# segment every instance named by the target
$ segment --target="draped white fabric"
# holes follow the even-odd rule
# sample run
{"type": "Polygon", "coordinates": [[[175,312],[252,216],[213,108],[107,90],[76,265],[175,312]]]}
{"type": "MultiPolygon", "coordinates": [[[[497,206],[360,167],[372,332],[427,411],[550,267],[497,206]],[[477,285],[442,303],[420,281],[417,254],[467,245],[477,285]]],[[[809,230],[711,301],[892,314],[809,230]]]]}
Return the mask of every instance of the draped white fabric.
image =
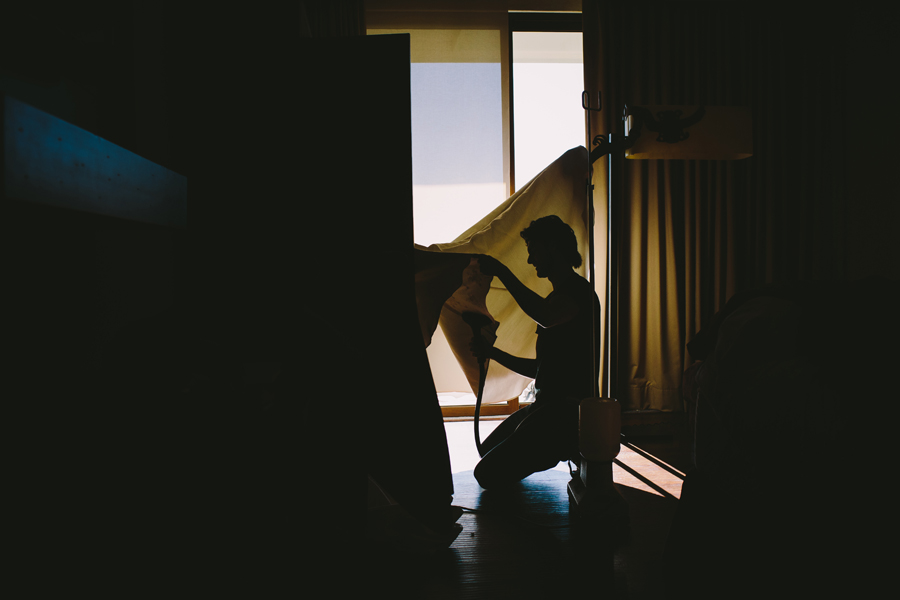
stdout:
{"type": "MultiPolygon", "coordinates": [[[[547,215],[557,215],[574,229],[584,262],[579,271],[584,276],[589,261],[587,228],[588,218],[586,187],[588,172],[588,152],[582,145],[566,152],[517,192],[452,242],[416,248],[417,254],[430,268],[417,269],[416,288],[419,315],[426,346],[430,344],[439,324],[473,391],[477,393],[480,374],[477,363],[468,348],[473,332],[460,315],[467,310],[491,316],[492,326],[485,329],[485,335],[495,334],[497,347],[513,355],[530,358],[535,357],[536,324],[522,311],[499,281],[482,276],[473,258],[482,254],[491,255],[507,265],[526,286],[545,297],[553,290],[548,280],[538,278],[532,266],[527,263],[527,249],[519,233],[534,220],[547,215]]],[[[531,381],[493,362],[489,365],[483,397],[483,403],[505,402],[520,395],[531,381]]]]}

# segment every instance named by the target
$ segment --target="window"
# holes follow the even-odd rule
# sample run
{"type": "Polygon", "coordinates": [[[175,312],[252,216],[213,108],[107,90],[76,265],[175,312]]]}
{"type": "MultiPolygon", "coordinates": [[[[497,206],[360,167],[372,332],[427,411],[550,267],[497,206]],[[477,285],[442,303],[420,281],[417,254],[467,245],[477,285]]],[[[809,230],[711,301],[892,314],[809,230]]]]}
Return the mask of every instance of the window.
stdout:
{"type": "MultiPolygon", "coordinates": [[[[509,197],[508,38],[506,11],[467,13],[367,11],[367,31],[369,35],[404,33],[410,34],[414,242],[421,245],[451,242],[509,197]]],[[[427,351],[437,391],[443,394],[469,394],[469,385],[439,327],[427,351]]]]}
{"type": "MultiPolygon", "coordinates": [[[[475,12],[404,11],[367,9],[368,35],[403,33],[410,34],[414,241],[422,246],[453,241],[515,192],[514,181],[525,183],[567,150],[584,144],[584,113],[581,107],[582,74],[581,61],[581,13],[554,14],[508,13],[504,10],[486,10],[475,12]]],[[[474,403],[475,397],[439,328],[427,352],[442,406],[474,403]]],[[[514,401],[507,410],[516,409],[514,401]]],[[[497,406],[491,412],[503,412],[497,406]]]]}
{"type": "Polygon", "coordinates": [[[514,189],[520,188],[566,151],[585,143],[585,118],[581,103],[583,83],[581,14],[552,14],[514,13],[510,15],[511,78],[513,159],[512,180],[514,189]]]}
{"type": "Polygon", "coordinates": [[[407,27],[369,28],[367,34],[409,33],[411,49],[411,87],[414,241],[421,245],[451,242],[507,198],[510,193],[508,169],[507,75],[503,67],[507,52],[504,42],[507,37],[504,13],[489,13],[472,20],[453,16],[440,19],[439,13],[421,16],[407,27]]]}

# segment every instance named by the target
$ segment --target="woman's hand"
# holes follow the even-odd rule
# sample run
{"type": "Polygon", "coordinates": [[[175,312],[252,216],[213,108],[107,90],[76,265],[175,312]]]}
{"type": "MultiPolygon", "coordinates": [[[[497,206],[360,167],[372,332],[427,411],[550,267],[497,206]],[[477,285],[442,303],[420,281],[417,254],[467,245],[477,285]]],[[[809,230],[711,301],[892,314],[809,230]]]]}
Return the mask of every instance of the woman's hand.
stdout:
{"type": "Polygon", "coordinates": [[[481,272],[485,275],[493,277],[503,277],[501,276],[510,270],[498,260],[488,255],[480,255],[478,258],[478,262],[481,272]]]}

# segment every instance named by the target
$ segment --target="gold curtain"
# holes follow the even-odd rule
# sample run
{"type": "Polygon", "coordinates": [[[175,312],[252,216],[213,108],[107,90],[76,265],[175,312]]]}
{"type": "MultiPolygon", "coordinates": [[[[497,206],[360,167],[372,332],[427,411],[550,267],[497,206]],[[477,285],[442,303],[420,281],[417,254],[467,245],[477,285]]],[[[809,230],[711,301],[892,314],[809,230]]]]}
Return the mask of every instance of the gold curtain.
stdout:
{"type": "MultiPolygon", "coordinates": [[[[623,133],[621,118],[625,105],[751,105],[754,124],[754,156],[742,161],[621,160],[612,176],[624,186],[619,234],[618,397],[625,410],[682,410],[681,375],[691,360],[684,345],[734,293],[774,282],[835,278],[843,276],[846,136],[845,59],[838,11],[808,15],[800,8],[767,3],[640,1],[629,3],[583,0],[585,88],[594,97],[602,91],[603,110],[592,117],[593,134],[623,133]]],[[[606,213],[606,160],[594,164],[595,204],[598,215],[606,213]]],[[[598,218],[598,249],[606,245],[598,218]]],[[[605,258],[597,252],[598,276],[605,258]]]]}

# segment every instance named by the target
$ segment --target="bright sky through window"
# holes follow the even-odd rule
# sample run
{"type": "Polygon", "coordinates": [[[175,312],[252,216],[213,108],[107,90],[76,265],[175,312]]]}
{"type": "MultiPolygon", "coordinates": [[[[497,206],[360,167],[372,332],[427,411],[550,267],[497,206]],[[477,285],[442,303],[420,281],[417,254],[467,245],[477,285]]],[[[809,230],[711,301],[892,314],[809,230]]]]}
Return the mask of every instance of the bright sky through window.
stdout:
{"type": "Polygon", "coordinates": [[[583,87],[582,36],[580,32],[513,32],[513,93],[515,186],[518,190],[566,151],[585,144],[585,119],[581,101],[583,87]]]}
{"type": "Polygon", "coordinates": [[[509,194],[508,175],[504,168],[504,76],[501,63],[502,47],[506,42],[499,26],[470,29],[368,29],[368,35],[403,33],[410,35],[410,68],[412,132],[414,242],[423,246],[451,242],[505,200],[509,194]]]}
{"type": "MultiPolygon", "coordinates": [[[[504,78],[501,46],[508,40],[497,29],[426,30],[405,30],[410,34],[414,241],[421,245],[451,242],[508,198],[511,192],[504,164],[504,78]]],[[[516,189],[521,187],[566,151],[584,143],[584,115],[580,104],[583,85],[581,33],[514,32],[512,50],[516,189]]],[[[370,34],[400,33],[401,30],[369,30],[370,34]]]]}
{"type": "Polygon", "coordinates": [[[472,62],[468,63],[412,63],[411,68],[411,91],[414,213],[414,241],[422,245],[451,242],[507,198],[507,189],[503,169],[501,67],[499,63],[472,62]]]}

